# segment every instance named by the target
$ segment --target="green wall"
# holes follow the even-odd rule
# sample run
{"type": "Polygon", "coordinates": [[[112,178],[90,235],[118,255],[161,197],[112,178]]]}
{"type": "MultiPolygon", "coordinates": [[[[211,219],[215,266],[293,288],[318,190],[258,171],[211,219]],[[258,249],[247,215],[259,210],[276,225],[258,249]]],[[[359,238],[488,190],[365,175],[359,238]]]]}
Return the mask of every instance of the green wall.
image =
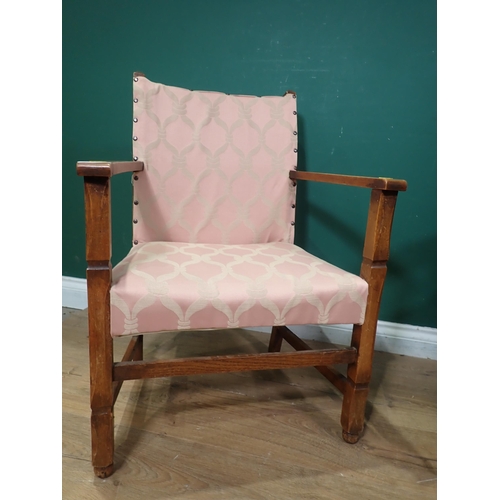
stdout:
{"type": "MultiPolygon", "coordinates": [[[[85,277],[83,182],[74,172],[77,160],[131,160],[132,72],[140,71],[153,81],[200,90],[217,90],[235,94],[280,95],[290,88],[298,93],[300,170],[405,178],[410,189],[399,196],[394,225],[389,269],[380,318],[384,320],[435,328],[436,322],[436,0],[403,1],[399,0],[235,1],[224,0],[146,1],[75,0],[63,2],[63,276],[85,277]]],[[[354,273],[359,271],[369,191],[355,188],[300,183],[298,189],[297,245],[354,273]]],[[[113,263],[117,263],[131,248],[131,194],[130,175],[113,178],[113,263]]]]}

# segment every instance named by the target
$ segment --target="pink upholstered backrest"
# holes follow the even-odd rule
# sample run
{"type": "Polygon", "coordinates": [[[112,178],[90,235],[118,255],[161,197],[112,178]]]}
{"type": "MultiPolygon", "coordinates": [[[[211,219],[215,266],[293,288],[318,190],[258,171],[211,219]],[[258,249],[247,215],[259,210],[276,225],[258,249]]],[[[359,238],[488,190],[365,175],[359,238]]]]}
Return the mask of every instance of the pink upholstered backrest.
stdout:
{"type": "Polygon", "coordinates": [[[140,76],[134,78],[133,91],[133,155],[146,166],[134,179],[133,234],[134,242],[165,241],[236,244],[276,242],[281,241],[293,243],[295,211],[295,188],[289,178],[289,171],[297,166],[297,132],[296,100],[291,93],[281,97],[262,97],[227,95],[223,93],[195,91],[154,83],[140,76]]]}

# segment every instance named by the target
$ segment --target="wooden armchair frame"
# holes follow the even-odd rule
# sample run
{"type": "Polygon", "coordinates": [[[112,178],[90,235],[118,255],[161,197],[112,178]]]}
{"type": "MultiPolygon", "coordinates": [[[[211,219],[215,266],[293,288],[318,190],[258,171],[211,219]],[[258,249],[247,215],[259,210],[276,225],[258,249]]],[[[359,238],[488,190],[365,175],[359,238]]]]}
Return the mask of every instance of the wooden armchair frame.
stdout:
{"type": "Polygon", "coordinates": [[[95,474],[103,479],[113,473],[114,437],[113,407],[123,382],[128,380],[207,373],[216,373],[313,366],[343,394],[341,421],[344,441],[356,444],[363,430],[365,410],[371,373],[377,322],[382,292],[386,274],[392,224],[398,191],[405,191],[408,184],[403,180],[292,171],[288,174],[292,181],[312,181],[368,188],[372,190],[369,207],[360,276],[370,285],[364,325],[354,325],[351,347],[314,350],[285,326],[272,327],[268,352],[257,354],[210,356],[158,361],[143,360],[143,335],[133,336],[121,362],[113,362],[113,339],[110,333],[110,290],[112,277],[111,254],[111,197],[110,178],[115,174],[143,171],[143,162],[77,162],[77,174],[84,177],[86,218],[86,244],[88,304],[92,457],[95,474]],[[329,365],[347,363],[347,376],[343,375],[329,365]],[[280,352],[283,339],[287,341],[297,352],[280,352]]]}

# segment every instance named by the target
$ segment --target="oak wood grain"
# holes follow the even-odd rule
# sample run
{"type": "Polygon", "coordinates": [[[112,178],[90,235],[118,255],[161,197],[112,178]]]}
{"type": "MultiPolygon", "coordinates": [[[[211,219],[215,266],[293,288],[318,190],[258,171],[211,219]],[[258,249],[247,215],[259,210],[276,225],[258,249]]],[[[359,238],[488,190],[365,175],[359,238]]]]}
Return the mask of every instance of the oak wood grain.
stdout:
{"type": "MultiPolygon", "coordinates": [[[[339,390],[343,393],[345,392],[346,382],[346,377],[338,371],[332,367],[322,366],[315,366],[316,369],[339,390]]],[[[312,349],[310,345],[307,344],[290,330],[290,329],[285,326],[278,327],[281,337],[289,343],[295,350],[308,350],[312,349]]]]}
{"type": "Polygon", "coordinates": [[[116,161],[112,162],[100,161],[79,161],[76,168],[78,176],[99,177],[109,178],[120,173],[144,171],[144,163],[140,161],[116,161]]]}
{"type": "MultiPolygon", "coordinates": [[[[196,500],[215,499],[264,499],[285,500],[305,498],[428,500],[436,497],[436,361],[376,352],[368,402],[368,420],[363,440],[350,447],[340,437],[341,398],[331,384],[311,368],[282,371],[265,371],[187,376],[125,382],[115,406],[115,473],[110,479],[94,478],[91,461],[88,400],[87,313],[81,310],[65,320],[62,326],[62,497],[66,500],[96,499],[122,500],[179,498],[196,500]]],[[[269,334],[239,330],[196,332],[144,336],[144,355],[148,358],[205,355],[236,350],[251,353],[266,349],[269,334]]],[[[120,360],[126,350],[129,338],[115,340],[115,354],[120,360]]],[[[315,349],[329,348],[328,344],[310,341],[315,349]]],[[[292,349],[284,342],[283,350],[292,349]]]]}
{"type": "Polygon", "coordinates": [[[348,443],[356,443],[360,437],[364,427],[365,410],[368,394],[368,384],[371,378],[373,357],[378,317],[386,273],[390,247],[390,237],[398,192],[394,190],[383,190],[373,189],[371,195],[368,214],[360,276],[367,282],[369,288],[364,323],[353,327],[351,346],[357,348],[358,356],[354,363],[349,364],[347,370],[347,383],[345,387],[342,415],[343,437],[348,443]]]}
{"type": "Polygon", "coordinates": [[[192,357],[185,359],[153,361],[132,361],[115,363],[113,370],[113,379],[117,381],[149,378],[179,376],[183,375],[213,373],[225,373],[229,372],[295,368],[303,366],[327,365],[337,363],[349,363],[355,360],[357,354],[355,348],[334,348],[332,349],[285,353],[271,352],[263,353],[198,357],[192,357]]]}
{"type": "Polygon", "coordinates": [[[379,177],[372,177],[345,175],[327,173],[307,172],[292,170],[289,173],[289,178],[293,180],[303,180],[343,185],[357,187],[376,189],[400,191],[406,191],[407,187],[407,182],[404,180],[379,177]]]}
{"type": "MultiPolygon", "coordinates": [[[[137,335],[132,337],[124,354],[121,362],[132,361],[137,361],[143,359],[143,335],[137,335]]],[[[116,381],[116,379],[113,383],[113,404],[115,403],[118,396],[123,383],[123,381],[116,381]]]]}
{"type": "Polygon", "coordinates": [[[87,272],[88,324],[89,346],[90,388],[92,459],[96,476],[107,477],[112,473],[114,450],[114,420],[113,407],[114,401],[112,371],[113,355],[113,342],[110,332],[110,291],[112,274],[111,265],[111,205],[110,182],[108,178],[100,177],[84,177],[84,186],[86,221],[86,256],[88,264],[87,272]]]}

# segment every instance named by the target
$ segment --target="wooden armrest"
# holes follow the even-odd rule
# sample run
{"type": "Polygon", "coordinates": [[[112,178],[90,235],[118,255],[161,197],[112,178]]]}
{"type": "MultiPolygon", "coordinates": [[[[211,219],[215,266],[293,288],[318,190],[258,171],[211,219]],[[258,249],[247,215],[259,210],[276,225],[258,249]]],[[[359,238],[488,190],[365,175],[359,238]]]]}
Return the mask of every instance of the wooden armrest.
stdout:
{"type": "Polygon", "coordinates": [[[371,177],[357,176],[311,172],[303,172],[291,170],[288,177],[292,180],[306,180],[359,187],[395,191],[406,191],[407,187],[407,182],[403,180],[379,177],[371,177]]]}
{"type": "Polygon", "coordinates": [[[114,175],[126,172],[131,172],[142,171],[144,168],[144,163],[137,161],[110,162],[96,161],[79,161],[77,164],[77,174],[81,176],[100,177],[105,177],[109,178],[114,175]]]}

